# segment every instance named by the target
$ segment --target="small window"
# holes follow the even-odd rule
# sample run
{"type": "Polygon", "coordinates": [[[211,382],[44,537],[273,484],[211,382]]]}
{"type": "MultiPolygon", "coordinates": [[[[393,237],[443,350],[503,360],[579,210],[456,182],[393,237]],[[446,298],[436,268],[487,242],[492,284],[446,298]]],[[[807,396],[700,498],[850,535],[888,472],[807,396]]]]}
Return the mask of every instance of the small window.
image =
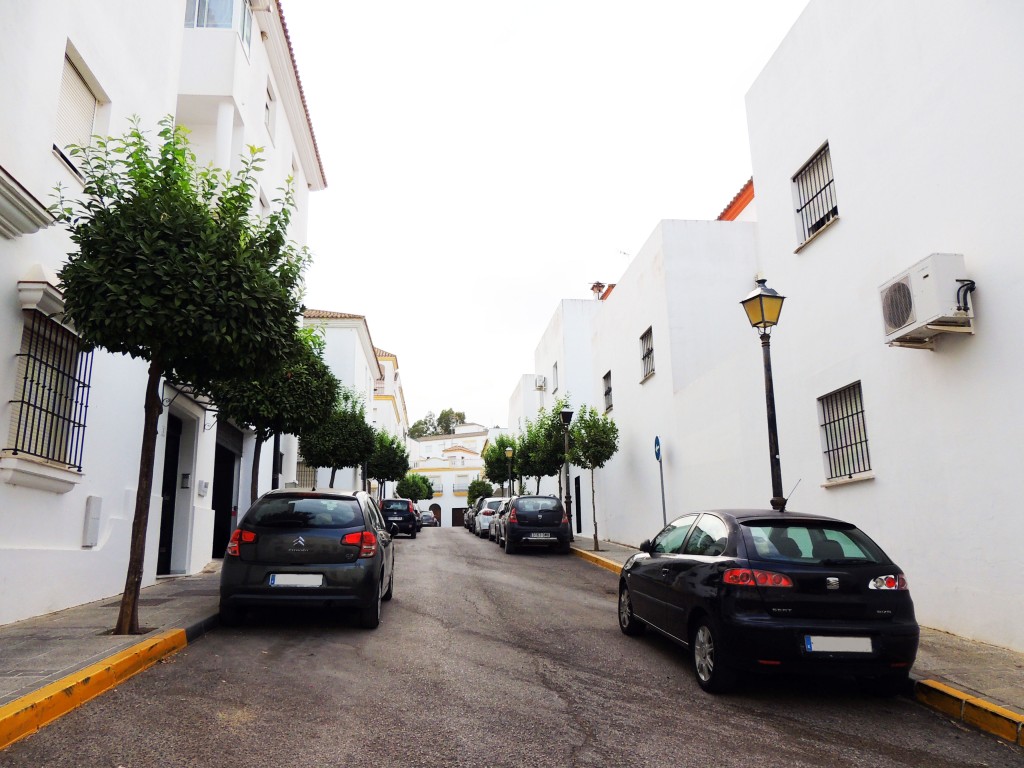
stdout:
{"type": "Polygon", "coordinates": [[[558,365],[556,361],[552,367],[552,394],[556,393],[559,387],[558,376],[558,365]]]}
{"type": "Polygon", "coordinates": [[[276,115],[276,106],[273,89],[268,80],[266,91],[266,96],[264,116],[264,123],[272,140],[274,137],[274,126],[276,115]]]}
{"type": "Polygon", "coordinates": [[[827,143],[818,153],[801,168],[793,178],[797,203],[797,212],[802,244],[808,240],[838,216],[838,210],[829,147],[827,143]]]}
{"type": "Polygon", "coordinates": [[[69,57],[65,56],[59,98],[56,128],[53,147],[60,157],[73,168],[75,167],[66,149],[70,145],[87,146],[91,143],[97,106],[97,98],[78,69],[69,57]]]}
{"type": "Polygon", "coordinates": [[[653,542],[653,553],[677,553],[684,541],[692,525],[697,520],[697,515],[689,515],[670,522],[658,535],[653,542]]]}
{"type": "Polygon", "coordinates": [[[21,347],[17,357],[17,395],[13,403],[7,448],[13,455],[24,454],[62,464],[81,471],[85,427],[93,356],[91,351],[84,353],[79,337],[70,330],[36,309],[26,309],[21,347]]]}
{"type": "Polygon", "coordinates": [[[613,402],[612,397],[612,387],[611,372],[609,371],[604,375],[603,380],[605,410],[608,411],[612,409],[613,402]]]}
{"type": "Polygon", "coordinates": [[[640,340],[642,363],[642,380],[646,379],[655,372],[654,363],[653,338],[653,329],[649,328],[641,335],[640,340]]]}
{"type": "Polygon", "coordinates": [[[228,29],[232,28],[232,15],[234,0],[186,0],[185,28],[205,28],[228,29]]]}
{"type": "Polygon", "coordinates": [[[858,382],[818,399],[819,417],[826,475],[828,479],[849,478],[871,471],[871,466],[861,384],[858,382]]]}

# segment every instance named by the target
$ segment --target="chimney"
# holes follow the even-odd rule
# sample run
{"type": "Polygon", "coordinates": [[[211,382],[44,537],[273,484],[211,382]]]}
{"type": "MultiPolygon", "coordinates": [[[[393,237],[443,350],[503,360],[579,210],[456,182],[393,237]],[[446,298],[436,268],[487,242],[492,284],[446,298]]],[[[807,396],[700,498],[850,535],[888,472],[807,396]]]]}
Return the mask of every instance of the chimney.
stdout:
{"type": "Polygon", "coordinates": [[[594,299],[600,300],[602,299],[602,295],[606,287],[606,285],[600,282],[594,282],[590,289],[594,295],[594,299]]]}

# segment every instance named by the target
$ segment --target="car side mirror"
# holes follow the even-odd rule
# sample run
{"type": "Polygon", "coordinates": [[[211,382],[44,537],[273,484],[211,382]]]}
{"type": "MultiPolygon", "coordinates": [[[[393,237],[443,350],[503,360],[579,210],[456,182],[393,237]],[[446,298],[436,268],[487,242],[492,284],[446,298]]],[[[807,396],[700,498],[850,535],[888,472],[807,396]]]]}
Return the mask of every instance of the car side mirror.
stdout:
{"type": "Polygon", "coordinates": [[[645,539],[639,546],[640,551],[650,554],[653,550],[653,546],[651,541],[649,539],[645,539]]]}

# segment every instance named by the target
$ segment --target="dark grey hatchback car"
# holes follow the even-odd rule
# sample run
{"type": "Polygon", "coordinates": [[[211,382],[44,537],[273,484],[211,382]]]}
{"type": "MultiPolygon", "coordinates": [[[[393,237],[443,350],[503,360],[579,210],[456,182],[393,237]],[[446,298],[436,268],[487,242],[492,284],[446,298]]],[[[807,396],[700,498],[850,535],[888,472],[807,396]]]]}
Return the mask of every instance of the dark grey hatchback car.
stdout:
{"type": "Polygon", "coordinates": [[[310,492],[279,490],[263,495],[249,508],[230,538],[222,566],[220,588],[220,617],[224,624],[236,624],[243,618],[245,609],[254,606],[274,607],[279,606],[338,607],[357,610],[360,624],[368,629],[379,626],[382,600],[390,600],[393,594],[394,554],[392,535],[397,529],[386,524],[374,500],[364,492],[310,492]]]}
{"type": "Polygon", "coordinates": [[[673,521],[626,562],[620,573],[618,615],[621,631],[630,636],[650,626],[689,649],[699,685],[709,693],[730,690],[744,671],[828,673],[855,676],[876,693],[895,693],[905,686],[918,649],[919,629],[904,573],[869,537],[852,524],[824,517],[769,511],[713,510],[686,515],[673,521]]]}
{"type": "Polygon", "coordinates": [[[525,546],[543,546],[564,554],[569,553],[571,536],[568,519],[560,501],[556,498],[548,496],[518,496],[512,498],[491,525],[497,525],[494,537],[496,542],[503,547],[506,554],[513,554],[525,546]]]}

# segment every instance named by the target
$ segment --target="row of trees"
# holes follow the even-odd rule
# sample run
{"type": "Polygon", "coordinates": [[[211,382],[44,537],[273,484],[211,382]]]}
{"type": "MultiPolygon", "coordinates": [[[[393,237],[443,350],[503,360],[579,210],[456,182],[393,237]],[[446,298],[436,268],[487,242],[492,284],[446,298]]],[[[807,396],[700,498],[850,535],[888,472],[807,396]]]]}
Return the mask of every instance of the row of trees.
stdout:
{"type": "MultiPolygon", "coordinates": [[[[527,421],[524,431],[516,438],[501,434],[483,452],[484,476],[493,483],[503,483],[509,478],[509,464],[505,449],[512,448],[512,475],[519,480],[520,490],[524,487],[526,477],[536,481],[535,492],[539,492],[541,477],[558,477],[559,496],[562,496],[562,469],[566,460],[565,441],[561,412],[570,405],[566,397],[555,402],[550,411],[540,408],[536,419],[527,421]]],[[[571,464],[591,471],[591,492],[595,551],[599,550],[594,474],[594,470],[602,468],[618,449],[618,430],[615,421],[591,407],[583,406],[575,414],[569,428],[569,444],[568,459],[571,464]]]]}
{"type": "Polygon", "coordinates": [[[125,135],[70,148],[84,181],[81,197],[69,201],[58,187],[54,213],[67,228],[76,247],[59,273],[64,300],[64,323],[75,328],[86,348],[101,348],[147,361],[143,431],[127,576],[115,633],[138,634],[138,607],[152,488],[158,420],[163,409],[162,381],[215,402],[221,416],[255,432],[251,495],[256,498],[261,444],[280,432],[298,435],[305,460],[313,466],[336,468],[367,464],[367,474],[381,482],[403,478],[409,466],[404,446],[392,436],[376,432],[366,423],[364,404],[334,377],[322,359],[324,340],[315,330],[300,328],[302,275],[311,257],[286,237],[295,203],[290,178],[267,217],[252,216],[261,165],[260,150],[251,146],[236,174],[198,165],[185,130],[168,117],[160,122],[159,141],[152,144],[136,118],[125,135]]]}

